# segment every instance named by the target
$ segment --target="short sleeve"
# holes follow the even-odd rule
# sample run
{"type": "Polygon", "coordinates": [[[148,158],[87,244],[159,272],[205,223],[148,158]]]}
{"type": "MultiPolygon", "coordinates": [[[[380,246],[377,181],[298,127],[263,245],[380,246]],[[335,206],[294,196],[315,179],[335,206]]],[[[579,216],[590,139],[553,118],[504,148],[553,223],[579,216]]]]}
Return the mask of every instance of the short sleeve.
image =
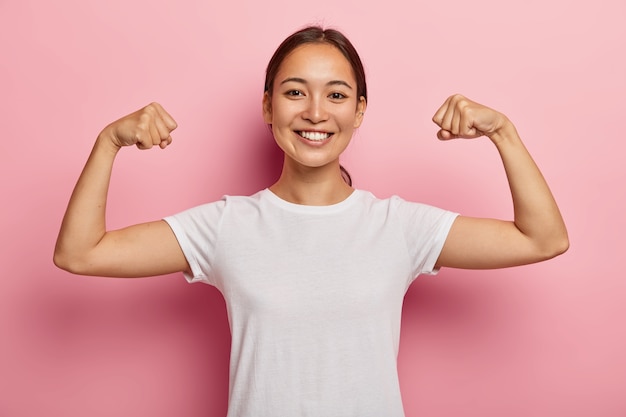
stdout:
{"type": "Polygon", "coordinates": [[[173,231],[191,269],[191,275],[185,273],[185,277],[189,283],[202,282],[215,285],[212,271],[219,231],[225,205],[224,199],[214,202],[198,206],[164,218],[173,231]]]}
{"type": "Polygon", "coordinates": [[[395,207],[401,222],[413,270],[414,277],[423,274],[435,275],[438,271],[435,266],[452,225],[458,214],[447,210],[424,204],[405,201],[399,197],[392,197],[392,203],[395,207]]]}

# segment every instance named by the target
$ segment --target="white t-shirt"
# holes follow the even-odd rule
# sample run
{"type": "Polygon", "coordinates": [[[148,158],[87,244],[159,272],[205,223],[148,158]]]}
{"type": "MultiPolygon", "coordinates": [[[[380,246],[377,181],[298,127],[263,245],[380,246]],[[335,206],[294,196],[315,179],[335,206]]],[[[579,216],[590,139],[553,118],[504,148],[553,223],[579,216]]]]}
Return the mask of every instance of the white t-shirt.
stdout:
{"type": "Polygon", "coordinates": [[[192,275],[186,278],[191,282],[203,282],[216,286],[225,297],[232,336],[228,417],[403,417],[397,369],[402,302],[410,284],[420,273],[435,274],[434,266],[456,214],[430,206],[407,202],[398,197],[382,200],[365,191],[355,190],[345,201],[329,206],[307,206],[288,203],[266,189],[250,197],[228,196],[219,201],[199,206],[165,219],[172,228],[189,263],[192,275]]]}

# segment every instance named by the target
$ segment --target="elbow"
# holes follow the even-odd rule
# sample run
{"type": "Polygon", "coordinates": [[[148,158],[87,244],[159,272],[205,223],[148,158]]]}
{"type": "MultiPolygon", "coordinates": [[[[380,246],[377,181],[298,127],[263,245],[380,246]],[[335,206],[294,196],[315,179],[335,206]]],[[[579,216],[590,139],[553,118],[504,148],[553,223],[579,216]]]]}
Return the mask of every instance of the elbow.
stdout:
{"type": "Polygon", "coordinates": [[[564,239],[558,246],[555,246],[551,257],[553,258],[563,254],[569,249],[569,241],[568,239],[564,239]]]}
{"type": "Polygon", "coordinates": [[[84,269],[80,266],[82,263],[76,257],[69,254],[56,248],[53,257],[53,262],[55,266],[65,271],[69,272],[73,274],[77,274],[81,275],[85,273],[84,269]]]}
{"type": "Polygon", "coordinates": [[[551,239],[549,245],[545,246],[542,252],[543,256],[541,257],[545,260],[551,259],[563,254],[569,249],[570,245],[569,239],[566,232],[562,235],[551,239]]]}
{"type": "Polygon", "coordinates": [[[63,253],[60,249],[59,247],[59,243],[58,241],[55,247],[53,255],[53,259],[52,259],[55,266],[63,270],[66,270],[66,261],[65,257],[63,253]]]}
{"type": "Polygon", "coordinates": [[[555,256],[561,255],[567,251],[570,247],[570,243],[567,230],[564,224],[561,230],[558,234],[558,238],[555,239],[554,249],[555,251],[555,256]]]}
{"type": "Polygon", "coordinates": [[[53,257],[53,262],[56,267],[65,271],[69,271],[70,267],[69,257],[67,251],[68,250],[64,250],[65,245],[64,244],[59,237],[57,240],[54,250],[53,257]]]}
{"type": "Polygon", "coordinates": [[[565,253],[569,248],[569,239],[566,234],[565,237],[563,240],[561,244],[560,251],[557,255],[561,255],[565,253]]]}
{"type": "Polygon", "coordinates": [[[59,250],[55,250],[53,257],[53,262],[55,266],[63,270],[70,272],[73,270],[72,265],[67,256],[60,251],[59,250]]]}

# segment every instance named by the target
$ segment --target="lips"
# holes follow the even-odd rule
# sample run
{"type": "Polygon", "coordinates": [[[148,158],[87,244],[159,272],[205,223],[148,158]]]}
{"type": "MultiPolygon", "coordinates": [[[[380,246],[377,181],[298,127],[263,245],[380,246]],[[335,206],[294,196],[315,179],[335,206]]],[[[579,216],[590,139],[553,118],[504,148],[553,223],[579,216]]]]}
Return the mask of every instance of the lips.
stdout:
{"type": "Polygon", "coordinates": [[[303,138],[310,141],[317,142],[321,142],[331,137],[332,133],[325,132],[311,131],[298,131],[297,134],[303,138]]]}

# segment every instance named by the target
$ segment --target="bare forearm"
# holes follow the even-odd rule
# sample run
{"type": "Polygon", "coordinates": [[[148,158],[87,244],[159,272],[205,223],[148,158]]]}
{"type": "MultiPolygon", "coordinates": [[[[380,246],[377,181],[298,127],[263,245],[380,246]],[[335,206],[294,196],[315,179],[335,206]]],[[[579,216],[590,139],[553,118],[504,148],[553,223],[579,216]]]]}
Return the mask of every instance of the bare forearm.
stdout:
{"type": "Polygon", "coordinates": [[[452,226],[437,265],[463,268],[500,268],[538,262],[551,258],[567,250],[569,244],[566,229],[559,210],[546,181],[522,142],[514,126],[505,115],[468,99],[461,95],[453,95],[446,100],[433,117],[433,121],[442,128],[436,135],[442,140],[488,136],[496,146],[502,159],[510,187],[514,209],[514,221],[493,220],[460,216],[452,226]]]}
{"type": "Polygon", "coordinates": [[[55,263],[61,267],[66,267],[70,257],[79,257],[97,245],[106,232],[106,208],[107,196],[112,169],[115,157],[119,148],[111,142],[104,131],[98,137],[86,164],[78,180],[71,197],[61,226],[55,250],[55,263]]]}
{"type": "Polygon", "coordinates": [[[544,252],[557,254],[566,250],[568,246],[568,240],[566,228],[557,204],[543,176],[529,153],[522,142],[513,124],[507,120],[503,127],[489,137],[496,146],[502,159],[510,188],[514,207],[514,223],[518,229],[544,252]]]}
{"type": "Polygon", "coordinates": [[[157,103],[153,103],[128,115],[108,125],[99,135],[71,196],[58,238],[54,256],[54,263],[61,268],[82,275],[95,275],[115,277],[134,277],[158,275],[190,269],[172,231],[164,220],[129,226],[115,231],[107,231],[105,222],[107,197],[113,164],[118,151],[122,146],[135,146],[141,149],[149,149],[155,146],[165,149],[172,141],[170,134],[177,126],[173,118],[157,103]]]}

